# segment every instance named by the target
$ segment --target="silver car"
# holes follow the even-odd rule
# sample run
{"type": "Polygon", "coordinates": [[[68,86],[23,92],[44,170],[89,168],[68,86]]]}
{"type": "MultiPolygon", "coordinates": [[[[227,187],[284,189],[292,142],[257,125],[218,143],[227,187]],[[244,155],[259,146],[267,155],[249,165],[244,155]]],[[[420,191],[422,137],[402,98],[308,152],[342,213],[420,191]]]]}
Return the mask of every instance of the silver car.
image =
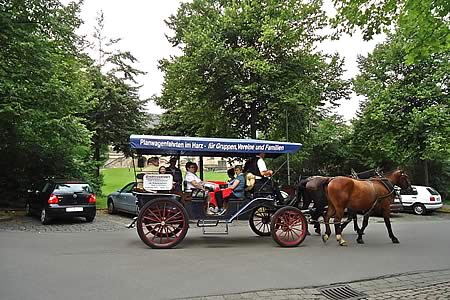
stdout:
{"type": "Polygon", "coordinates": [[[132,194],[132,190],[136,183],[132,182],[126,185],[121,189],[108,195],[107,200],[108,213],[113,214],[119,211],[135,215],[139,214],[139,209],[136,203],[137,198],[132,194]]]}

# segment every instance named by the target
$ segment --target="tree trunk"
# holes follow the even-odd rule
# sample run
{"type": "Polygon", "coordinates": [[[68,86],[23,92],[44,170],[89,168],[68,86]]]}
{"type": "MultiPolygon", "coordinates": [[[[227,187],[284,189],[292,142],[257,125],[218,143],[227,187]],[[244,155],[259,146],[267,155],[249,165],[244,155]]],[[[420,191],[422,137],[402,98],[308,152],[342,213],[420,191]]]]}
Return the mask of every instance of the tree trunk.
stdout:
{"type": "Polygon", "coordinates": [[[257,114],[256,105],[257,101],[255,100],[251,103],[250,116],[250,129],[251,137],[252,139],[256,139],[256,134],[257,130],[256,126],[257,114]]]}
{"type": "Polygon", "coordinates": [[[98,178],[100,177],[100,163],[99,165],[100,159],[100,144],[99,144],[97,135],[95,136],[94,137],[94,160],[96,163],[95,177],[98,178]]]}
{"type": "Polygon", "coordinates": [[[423,160],[422,162],[423,168],[423,178],[424,184],[425,186],[429,186],[429,175],[428,164],[427,160],[423,160]]]}

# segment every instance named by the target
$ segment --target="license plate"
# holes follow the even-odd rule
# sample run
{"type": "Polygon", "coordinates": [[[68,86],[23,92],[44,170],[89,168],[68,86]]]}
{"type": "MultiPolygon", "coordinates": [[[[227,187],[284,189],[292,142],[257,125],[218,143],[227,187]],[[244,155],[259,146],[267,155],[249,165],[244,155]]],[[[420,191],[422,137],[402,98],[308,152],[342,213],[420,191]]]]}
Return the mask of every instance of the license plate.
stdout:
{"type": "Polygon", "coordinates": [[[83,211],[83,207],[68,207],[67,209],[66,207],[66,212],[76,212],[83,211]]]}

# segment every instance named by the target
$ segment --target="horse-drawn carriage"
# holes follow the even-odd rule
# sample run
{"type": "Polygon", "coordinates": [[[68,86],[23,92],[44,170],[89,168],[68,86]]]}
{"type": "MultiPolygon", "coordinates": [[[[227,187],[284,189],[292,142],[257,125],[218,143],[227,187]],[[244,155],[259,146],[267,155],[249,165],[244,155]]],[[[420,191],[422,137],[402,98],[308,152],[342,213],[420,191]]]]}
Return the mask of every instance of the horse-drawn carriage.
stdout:
{"type": "MultiPolygon", "coordinates": [[[[299,245],[305,238],[307,230],[307,222],[302,212],[298,209],[295,197],[285,199],[284,203],[277,203],[275,192],[269,189],[255,189],[247,194],[243,199],[229,199],[226,212],[222,215],[212,215],[208,213],[208,193],[196,190],[186,193],[170,192],[172,180],[170,175],[164,175],[138,174],[135,168],[135,174],[142,179],[142,188],[134,192],[140,209],[139,215],[129,227],[136,226],[139,237],[144,243],[153,248],[172,248],[181,242],[186,235],[191,221],[196,221],[197,226],[203,228],[203,233],[207,234],[206,228],[216,227],[220,224],[225,225],[225,229],[222,233],[228,233],[228,225],[242,215],[249,214],[249,224],[251,229],[260,236],[272,236],[277,243],[284,247],[291,247],[299,245]]],[[[300,149],[301,144],[293,143],[245,139],[227,139],[133,135],[130,138],[131,149],[138,157],[144,155],[158,155],[182,157],[198,157],[200,164],[200,177],[203,181],[203,157],[228,157],[245,159],[254,156],[259,153],[265,153],[266,157],[273,158],[289,153],[294,153],[300,149]]]]}

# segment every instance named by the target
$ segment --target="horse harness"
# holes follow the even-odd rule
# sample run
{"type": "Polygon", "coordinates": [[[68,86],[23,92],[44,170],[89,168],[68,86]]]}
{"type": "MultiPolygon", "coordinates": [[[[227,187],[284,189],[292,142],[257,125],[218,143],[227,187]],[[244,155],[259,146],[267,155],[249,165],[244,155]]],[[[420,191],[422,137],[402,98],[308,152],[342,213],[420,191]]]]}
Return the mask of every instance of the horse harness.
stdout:
{"type": "Polygon", "coordinates": [[[373,181],[377,181],[382,183],[387,190],[388,192],[388,194],[381,196],[377,196],[372,206],[363,216],[366,216],[371,214],[376,206],[378,204],[383,200],[389,197],[393,194],[395,193],[395,189],[392,183],[386,178],[382,177],[383,178],[371,179],[367,179],[363,180],[366,181],[370,182],[373,186],[373,181]]]}

